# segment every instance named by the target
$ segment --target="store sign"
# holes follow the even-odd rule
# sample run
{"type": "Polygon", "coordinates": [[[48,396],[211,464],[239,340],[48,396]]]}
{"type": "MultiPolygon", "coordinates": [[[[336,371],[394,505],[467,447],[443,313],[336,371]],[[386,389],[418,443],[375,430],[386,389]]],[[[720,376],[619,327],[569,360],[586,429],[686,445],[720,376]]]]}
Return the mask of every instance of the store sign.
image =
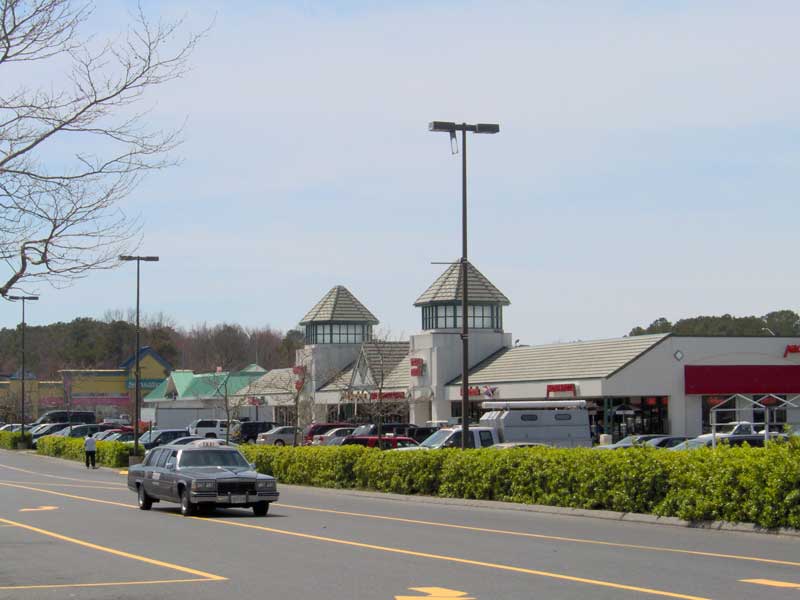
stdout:
{"type": "MultiPolygon", "coordinates": [[[[471,397],[478,397],[482,395],[482,393],[480,387],[476,386],[471,386],[468,390],[468,396],[471,397]]],[[[461,397],[463,397],[463,388],[459,388],[461,397]]]]}
{"type": "Polygon", "coordinates": [[[410,358],[410,363],[412,367],[422,367],[423,363],[423,359],[421,358],[410,358]]]}
{"type": "Polygon", "coordinates": [[[410,371],[410,375],[413,377],[418,377],[422,376],[422,368],[420,367],[412,367],[410,371]]]}
{"type": "Polygon", "coordinates": [[[790,344],[792,345],[787,345],[784,354],[784,358],[788,357],[789,354],[798,353],[800,353],[800,345],[796,344],[790,344]]]}
{"type": "Polygon", "coordinates": [[[575,397],[577,394],[577,387],[575,383],[563,383],[561,384],[548,384],[546,390],[546,396],[548,399],[552,395],[559,397],[575,397]]]}
{"type": "MultiPolygon", "coordinates": [[[[396,391],[392,392],[380,392],[380,399],[385,400],[401,400],[405,399],[405,392],[401,391],[396,391]]],[[[371,400],[379,400],[379,392],[373,392],[369,395],[371,400]]]]}

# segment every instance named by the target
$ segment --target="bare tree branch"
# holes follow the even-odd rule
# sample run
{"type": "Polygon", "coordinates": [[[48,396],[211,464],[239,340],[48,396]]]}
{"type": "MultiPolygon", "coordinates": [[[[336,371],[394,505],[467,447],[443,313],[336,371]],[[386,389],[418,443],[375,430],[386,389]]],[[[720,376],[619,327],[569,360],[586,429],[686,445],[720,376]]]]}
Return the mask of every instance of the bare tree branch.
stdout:
{"type": "Polygon", "coordinates": [[[68,64],[66,80],[60,88],[20,86],[14,93],[0,92],[0,257],[8,273],[0,276],[0,296],[7,296],[13,289],[40,281],[61,286],[92,271],[117,266],[117,255],[128,253],[139,243],[141,223],[121,210],[120,202],[131,194],[146,173],[177,164],[171,153],[180,142],[181,129],[166,131],[151,128],[146,110],[132,110],[152,88],[181,77],[188,70],[188,58],[204,33],[192,34],[176,45],[175,39],[184,25],[183,21],[151,23],[140,6],[124,38],[98,45],[80,34],[91,13],[91,5],[73,0],[0,0],[0,68],[18,76],[27,62],[52,61],[54,65],[68,64]],[[64,147],[79,148],[71,158],[62,156],[64,147]]]}

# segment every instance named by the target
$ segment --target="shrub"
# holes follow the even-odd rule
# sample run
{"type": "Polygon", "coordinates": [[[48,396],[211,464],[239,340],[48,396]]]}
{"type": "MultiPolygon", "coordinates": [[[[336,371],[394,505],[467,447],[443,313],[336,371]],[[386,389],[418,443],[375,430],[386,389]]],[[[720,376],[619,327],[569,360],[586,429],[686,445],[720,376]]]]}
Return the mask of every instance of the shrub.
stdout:
{"type": "MultiPolygon", "coordinates": [[[[84,461],[84,440],[80,438],[70,438],[58,436],[45,436],[37,440],[37,454],[65,458],[80,461],[84,461]]],[[[128,458],[131,453],[131,447],[124,443],[111,441],[110,442],[98,441],[96,459],[98,464],[111,467],[120,467],[128,465],[128,458]]]]}
{"type": "Polygon", "coordinates": [[[613,451],[582,449],[536,448],[386,452],[354,446],[334,447],[290,447],[242,446],[242,450],[261,472],[273,475],[283,483],[325,487],[369,489],[384,492],[505,501],[674,516],[692,521],[717,520],[754,523],[769,528],[784,526],[800,528],[800,438],[785,442],[768,444],[766,448],[726,447],[679,452],[671,452],[647,447],[613,451]]]}
{"type": "MultiPolygon", "coordinates": [[[[14,432],[2,431],[0,434],[0,448],[7,449],[16,449],[18,443],[24,441],[21,432],[14,432]]],[[[24,439],[29,445],[31,437],[30,434],[26,433],[24,439]]]]}

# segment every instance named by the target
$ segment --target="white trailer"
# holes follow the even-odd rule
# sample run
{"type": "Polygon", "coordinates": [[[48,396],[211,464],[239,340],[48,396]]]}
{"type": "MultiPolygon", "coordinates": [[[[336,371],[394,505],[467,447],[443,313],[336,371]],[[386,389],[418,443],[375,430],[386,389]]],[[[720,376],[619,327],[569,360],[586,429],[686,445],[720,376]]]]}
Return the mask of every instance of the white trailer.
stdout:
{"type": "Polygon", "coordinates": [[[520,401],[512,402],[486,401],[481,404],[484,409],[492,409],[481,417],[480,425],[496,429],[501,442],[533,442],[562,447],[591,447],[592,441],[587,408],[585,400],[546,400],[544,401],[520,401]]]}

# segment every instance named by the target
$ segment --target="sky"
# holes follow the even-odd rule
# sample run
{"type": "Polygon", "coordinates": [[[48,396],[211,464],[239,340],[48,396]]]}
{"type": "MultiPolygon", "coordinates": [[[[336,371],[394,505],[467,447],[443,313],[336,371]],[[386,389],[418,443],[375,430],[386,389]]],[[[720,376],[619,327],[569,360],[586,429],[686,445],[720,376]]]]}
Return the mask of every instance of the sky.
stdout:
{"type": "MultiPolygon", "coordinates": [[[[188,75],[155,90],[145,99],[155,124],[171,127],[186,122],[180,166],[150,175],[125,202],[124,210],[143,219],[144,237],[139,251],[162,259],[142,266],[142,311],[166,313],[180,325],[228,323],[289,329],[334,285],[345,285],[380,319],[382,329],[396,337],[419,331],[422,317],[412,303],[446,267],[431,262],[456,260],[461,251],[461,157],[451,155],[447,135],[427,132],[428,121],[499,122],[500,134],[468,138],[470,261],[512,300],[504,315],[505,328],[524,344],[615,337],[663,316],[672,320],[704,314],[762,315],[784,307],[797,310],[795,237],[798,217],[800,80],[796,77],[798,2],[677,1],[381,2],[216,2],[163,0],[143,3],[149,16],[186,16],[186,26],[197,31],[214,22],[194,54],[188,75]]],[[[109,309],[129,309],[135,302],[135,267],[131,263],[113,271],[97,272],[63,290],[38,285],[41,300],[27,311],[32,325],[103,315],[109,309]]],[[[104,0],[90,23],[99,37],[123,31],[130,1],[104,0]]],[[[20,308],[6,303],[0,309],[0,327],[16,326],[20,308]]]]}

